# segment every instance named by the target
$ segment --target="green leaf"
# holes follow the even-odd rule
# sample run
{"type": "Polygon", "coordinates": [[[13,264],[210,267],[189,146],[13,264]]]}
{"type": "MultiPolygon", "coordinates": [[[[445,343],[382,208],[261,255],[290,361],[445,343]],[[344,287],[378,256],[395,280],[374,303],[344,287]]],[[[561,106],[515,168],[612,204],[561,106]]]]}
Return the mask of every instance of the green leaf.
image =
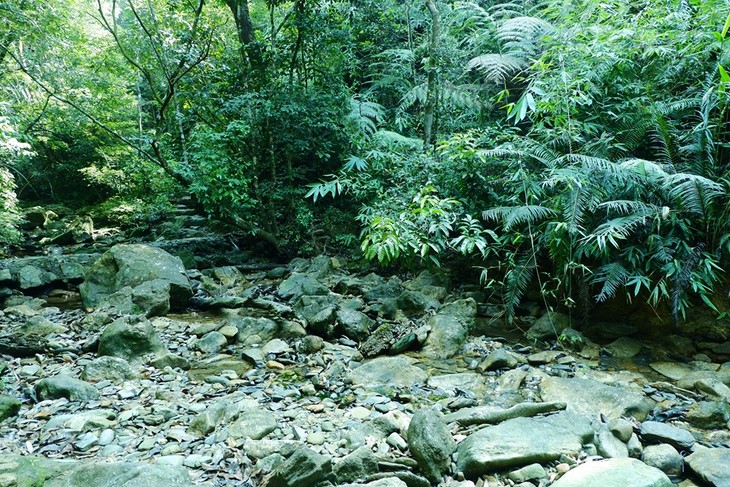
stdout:
{"type": "Polygon", "coordinates": [[[727,34],[730,29],[730,13],[726,19],[724,26],[721,32],[721,36],[723,40],[727,35],[727,34]]]}

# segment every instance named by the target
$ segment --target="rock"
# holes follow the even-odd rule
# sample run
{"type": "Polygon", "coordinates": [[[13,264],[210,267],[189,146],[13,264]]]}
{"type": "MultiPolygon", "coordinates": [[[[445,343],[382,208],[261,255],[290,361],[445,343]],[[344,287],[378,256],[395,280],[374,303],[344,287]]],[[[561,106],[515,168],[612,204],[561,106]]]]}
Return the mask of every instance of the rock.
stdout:
{"type": "Polygon", "coordinates": [[[599,454],[605,458],[626,458],[630,456],[626,444],[614,436],[608,428],[604,426],[596,433],[595,445],[599,454]]]}
{"type": "Polygon", "coordinates": [[[80,377],[84,380],[94,382],[98,382],[104,380],[109,380],[113,382],[118,383],[139,378],[137,371],[125,360],[119,357],[107,356],[103,356],[95,359],[86,365],[83,370],[80,377]]]}
{"type": "Polygon", "coordinates": [[[407,358],[400,356],[396,357],[378,357],[370,360],[350,372],[348,376],[353,384],[362,386],[366,388],[390,387],[397,388],[409,388],[414,385],[425,384],[428,375],[421,369],[411,364],[407,358]]]}
{"type": "Polygon", "coordinates": [[[214,431],[216,427],[233,419],[239,414],[240,408],[229,401],[225,400],[219,400],[211,405],[204,411],[198,414],[191,422],[188,431],[191,434],[202,436],[208,435],[214,431]]]}
{"type": "Polygon", "coordinates": [[[434,484],[440,482],[444,474],[448,472],[451,462],[451,456],[456,448],[456,444],[441,414],[433,409],[419,409],[412,417],[407,433],[408,441],[408,447],[416,460],[422,473],[434,484]]]}
{"type": "Polygon", "coordinates": [[[469,478],[475,478],[488,472],[555,460],[562,455],[576,455],[582,450],[583,446],[593,440],[594,433],[587,419],[571,413],[563,412],[544,418],[519,418],[511,419],[497,425],[484,428],[469,436],[457,446],[457,467],[469,478]]]}
{"type": "Polygon", "coordinates": [[[615,418],[609,422],[607,426],[613,435],[626,444],[629,441],[633,433],[633,424],[629,421],[625,419],[621,418],[615,418]]]}
{"type": "Polygon", "coordinates": [[[58,323],[55,323],[40,315],[36,315],[34,316],[30,316],[25,323],[21,326],[20,331],[24,334],[28,335],[43,336],[50,334],[64,333],[68,331],[68,328],[58,323]]]}
{"type": "Polygon", "coordinates": [[[460,351],[468,336],[475,326],[477,307],[476,302],[472,297],[447,304],[441,307],[436,315],[431,318],[428,323],[431,329],[423,350],[423,354],[432,358],[445,358],[453,356],[460,351]]]}
{"type": "Polygon", "coordinates": [[[375,322],[362,312],[352,309],[342,308],[337,311],[336,315],[342,334],[355,340],[362,341],[368,338],[370,330],[374,323],[375,322]]]}
{"type": "Polygon", "coordinates": [[[630,337],[622,337],[617,339],[605,347],[605,350],[612,356],[618,358],[631,358],[639,355],[644,345],[641,341],[630,337]]]}
{"type": "Polygon", "coordinates": [[[404,290],[396,299],[395,304],[406,316],[419,316],[419,317],[429,310],[435,310],[441,305],[437,300],[422,293],[416,290],[404,290]]]}
{"type": "Polygon", "coordinates": [[[336,318],[335,301],[333,295],[315,295],[317,296],[304,295],[295,301],[293,307],[295,313],[298,318],[306,322],[309,328],[313,330],[315,334],[325,337],[331,337],[334,331],[334,326],[336,318]]]}
{"type": "Polygon", "coordinates": [[[680,454],[673,446],[666,444],[661,444],[657,445],[649,445],[643,450],[642,460],[648,465],[659,469],[669,476],[674,477],[679,477],[684,470],[684,459],[680,454]]]}
{"type": "Polygon", "coordinates": [[[351,482],[367,478],[368,476],[378,472],[378,464],[375,456],[368,446],[362,446],[344,457],[334,465],[333,470],[338,483],[351,482]]]}
{"type": "Polygon", "coordinates": [[[238,328],[238,333],[236,338],[237,342],[246,345],[264,344],[277,336],[280,330],[279,325],[271,319],[263,318],[244,317],[240,318],[229,318],[230,323],[238,328]]]}
{"type": "Polygon", "coordinates": [[[690,406],[685,414],[685,419],[694,426],[705,429],[721,429],[726,427],[730,418],[730,408],[727,402],[723,401],[702,401],[694,403],[690,406]]]}
{"type": "Polygon", "coordinates": [[[429,386],[443,391],[451,395],[457,395],[459,392],[468,391],[474,394],[474,396],[481,396],[485,394],[487,390],[485,377],[480,374],[472,372],[465,372],[461,373],[430,376],[427,382],[429,386]]]}
{"type": "Polygon", "coordinates": [[[0,395],[0,422],[12,417],[16,416],[19,412],[21,407],[21,402],[17,398],[10,396],[4,395],[0,395]]]}
{"type": "Polygon", "coordinates": [[[205,354],[215,354],[221,351],[228,343],[227,338],[221,333],[217,331],[213,331],[208,333],[194,343],[194,347],[196,348],[205,354]]]}
{"type": "Polygon", "coordinates": [[[726,487],[730,486],[730,449],[724,448],[712,448],[698,447],[693,453],[685,458],[686,463],[692,471],[711,486],[716,487],[726,487]]]}
{"type": "Polygon", "coordinates": [[[695,387],[698,391],[707,395],[713,399],[719,399],[724,401],[730,403],[730,387],[717,380],[707,379],[696,381],[695,387]]]}
{"type": "Polygon", "coordinates": [[[617,386],[611,386],[587,379],[550,377],[543,380],[540,385],[540,395],[544,401],[567,402],[568,410],[589,417],[596,418],[602,413],[611,419],[621,417],[633,417],[640,421],[646,418],[655,403],[641,392],[617,386]]]}
{"type": "Polygon", "coordinates": [[[396,477],[389,477],[376,480],[366,483],[357,483],[343,484],[338,487],[410,487],[407,483],[400,479],[396,477]]]}
{"type": "Polygon", "coordinates": [[[166,353],[158,357],[157,357],[150,361],[150,365],[158,369],[163,369],[168,366],[174,369],[177,368],[184,370],[190,369],[190,365],[189,361],[185,358],[181,356],[171,353],[166,353]]]}
{"type": "Polygon", "coordinates": [[[241,413],[239,417],[229,428],[229,434],[233,439],[244,438],[250,438],[256,440],[262,439],[277,428],[278,424],[275,417],[269,412],[265,410],[248,410],[241,413]]]}
{"type": "Polygon", "coordinates": [[[146,319],[140,320],[130,317],[123,317],[110,324],[102,334],[99,341],[98,356],[110,356],[122,358],[128,361],[138,360],[147,353],[157,353],[163,351],[164,347],[152,324],[146,319]]]}
{"type": "Polygon", "coordinates": [[[301,448],[296,451],[267,478],[263,482],[262,487],[310,487],[315,485],[331,474],[332,469],[331,458],[327,456],[321,455],[307,448],[301,448]]]}
{"type": "Polygon", "coordinates": [[[534,341],[540,341],[553,339],[557,339],[565,329],[570,327],[572,319],[569,316],[561,313],[553,312],[547,312],[532,325],[525,334],[528,339],[534,341]]]}
{"type": "Polygon", "coordinates": [[[169,313],[171,306],[170,300],[171,290],[171,286],[168,281],[161,279],[155,279],[136,286],[132,289],[132,301],[135,308],[133,311],[138,311],[148,317],[159,316],[164,316],[169,313]]]}
{"type": "Polygon", "coordinates": [[[320,295],[327,295],[330,293],[329,289],[312,276],[306,274],[294,273],[288,278],[280,283],[277,292],[282,298],[289,299],[290,302],[294,301],[305,295],[311,296],[320,295]]]}
{"type": "Polygon", "coordinates": [[[509,479],[515,482],[525,482],[531,480],[538,480],[547,477],[547,473],[543,467],[538,463],[531,464],[514,471],[510,472],[507,476],[509,479]]]}
{"type": "Polygon", "coordinates": [[[139,244],[121,244],[113,247],[99,258],[87,273],[85,281],[80,286],[81,297],[85,307],[95,308],[103,297],[118,291],[126,286],[135,287],[146,282],[159,279],[168,282],[170,286],[170,308],[175,309],[185,308],[192,294],[191,287],[181,260],[158,248],[139,244]]]}
{"type": "Polygon", "coordinates": [[[96,487],[103,486],[126,487],[190,487],[192,484],[185,468],[166,465],[161,465],[137,463],[105,463],[95,462],[70,469],[66,474],[42,484],[46,487],[96,487]]]}
{"type": "Polygon", "coordinates": [[[9,285],[24,290],[45,287],[66,282],[80,281],[84,276],[85,270],[100,256],[97,254],[80,254],[76,255],[51,255],[9,259],[1,262],[0,267],[3,271],[3,282],[10,281],[9,285]]]}
{"type": "Polygon", "coordinates": [[[298,350],[305,354],[310,354],[315,353],[323,349],[324,345],[324,341],[321,337],[314,335],[308,335],[303,337],[298,350]]]}
{"type": "Polygon", "coordinates": [[[65,398],[71,401],[77,401],[86,402],[98,399],[100,395],[99,391],[92,385],[86,382],[68,376],[60,375],[43,379],[38,382],[35,387],[35,392],[40,400],[65,398]]]}
{"type": "Polygon", "coordinates": [[[646,421],[641,424],[640,435],[644,442],[666,443],[671,445],[681,451],[685,450],[690,450],[695,443],[695,440],[692,434],[686,430],[667,424],[654,421],[646,421]]]}
{"type": "Polygon", "coordinates": [[[478,365],[476,370],[479,372],[503,369],[511,369],[518,365],[518,361],[515,356],[503,348],[498,348],[489,353],[485,360],[478,365]]]}
{"type": "Polygon", "coordinates": [[[624,458],[617,458],[583,463],[567,473],[551,486],[556,487],[606,487],[611,486],[634,487],[672,487],[672,482],[661,470],[651,467],[636,459],[624,458]]]}

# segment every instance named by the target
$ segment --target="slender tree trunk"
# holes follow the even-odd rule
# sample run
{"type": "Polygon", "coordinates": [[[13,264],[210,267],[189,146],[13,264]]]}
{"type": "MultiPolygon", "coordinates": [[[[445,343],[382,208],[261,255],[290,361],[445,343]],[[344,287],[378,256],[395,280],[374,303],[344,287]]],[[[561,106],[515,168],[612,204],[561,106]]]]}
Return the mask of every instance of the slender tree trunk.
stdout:
{"type": "Polygon", "coordinates": [[[255,41],[254,28],[251,19],[247,0],[225,0],[226,5],[230,8],[235,22],[241,51],[241,58],[244,63],[257,70],[262,70],[263,64],[260,48],[255,41]]]}
{"type": "Polygon", "coordinates": [[[432,142],[433,135],[434,119],[438,99],[437,88],[437,73],[438,61],[437,57],[438,41],[440,34],[440,14],[434,0],[424,0],[432,19],[431,32],[431,36],[429,44],[429,57],[427,79],[427,91],[426,104],[424,118],[424,151],[428,150],[432,142]]]}

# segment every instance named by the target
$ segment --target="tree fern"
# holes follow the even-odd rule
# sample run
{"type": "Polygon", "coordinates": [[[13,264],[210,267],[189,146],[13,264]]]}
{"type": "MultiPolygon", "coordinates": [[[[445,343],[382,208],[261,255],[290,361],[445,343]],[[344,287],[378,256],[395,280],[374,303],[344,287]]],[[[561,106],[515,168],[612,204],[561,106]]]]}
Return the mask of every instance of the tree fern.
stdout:
{"type": "Polygon", "coordinates": [[[485,76],[485,80],[501,86],[511,79],[519,72],[527,67],[526,62],[521,58],[508,54],[483,54],[470,60],[467,65],[468,70],[475,69],[479,71],[485,76]]]}
{"type": "Polygon", "coordinates": [[[497,33],[497,38],[507,52],[525,61],[529,61],[535,58],[539,51],[539,42],[542,37],[554,29],[549,22],[537,17],[524,16],[507,19],[498,26],[497,33]]]}
{"type": "Polygon", "coordinates": [[[504,302],[506,314],[509,321],[512,321],[515,315],[515,311],[528,287],[532,281],[536,271],[536,265],[534,253],[525,253],[518,258],[514,266],[507,273],[505,277],[505,285],[504,302]]]}

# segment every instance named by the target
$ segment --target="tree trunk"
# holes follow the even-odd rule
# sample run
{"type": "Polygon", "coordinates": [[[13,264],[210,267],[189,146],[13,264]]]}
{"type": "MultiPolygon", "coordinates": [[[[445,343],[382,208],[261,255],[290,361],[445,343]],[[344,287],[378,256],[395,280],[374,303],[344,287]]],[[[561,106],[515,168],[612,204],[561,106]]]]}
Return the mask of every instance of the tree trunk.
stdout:
{"type": "Polygon", "coordinates": [[[226,5],[230,8],[236,25],[237,33],[240,44],[242,61],[251,67],[260,70],[262,66],[262,61],[260,49],[255,40],[254,28],[250,16],[247,0],[225,0],[226,5]]]}
{"type": "Polygon", "coordinates": [[[429,57],[427,79],[427,91],[426,104],[424,118],[424,151],[428,150],[431,144],[433,136],[434,118],[438,99],[437,92],[437,71],[438,61],[437,57],[438,41],[440,34],[440,14],[434,0],[424,0],[432,19],[431,34],[429,45],[429,57]]]}

